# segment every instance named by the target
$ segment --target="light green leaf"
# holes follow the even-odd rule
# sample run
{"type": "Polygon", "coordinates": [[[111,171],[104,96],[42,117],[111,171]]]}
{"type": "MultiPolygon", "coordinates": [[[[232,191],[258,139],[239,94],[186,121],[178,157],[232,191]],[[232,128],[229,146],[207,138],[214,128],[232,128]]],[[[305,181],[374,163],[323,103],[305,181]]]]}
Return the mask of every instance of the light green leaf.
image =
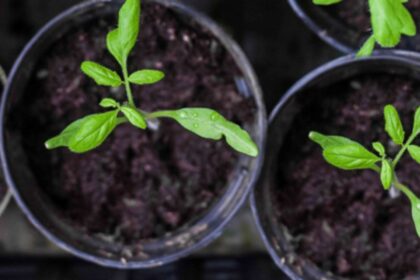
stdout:
{"type": "Polygon", "coordinates": [[[127,57],[135,45],[138,37],[140,25],[140,12],[141,14],[140,0],[126,0],[119,12],[118,25],[118,33],[121,46],[125,57],[127,57]]]}
{"type": "Polygon", "coordinates": [[[415,145],[409,145],[408,148],[409,153],[412,158],[418,163],[420,164],[420,147],[415,145]]]}
{"type": "Polygon", "coordinates": [[[84,61],[81,66],[81,69],[86,75],[95,80],[95,82],[99,85],[116,87],[121,85],[122,81],[119,75],[115,72],[97,63],[89,61],[84,61]]]}
{"type": "Polygon", "coordinates": [[[386,152],[385,149],[385,148],[382,143],[378,142],[374,142],[372,145],[373,149],[378,152],[378,153],[381,157],[385,157],[386,152]]]}
{"type": "Polygon", "coordinates": [[[125,65],[128,56],[135,45],[139,33],[140,23],[140,15],[141,11],[140,6],[140,0],[126,0],[119,12],[118,24],[118,28],[108,33],[107,40],[107,45],[108,49],[120,64],[121,66],[125,65]]]}
{"type": "Polygon", "coordinates": [[[251,138],[249,134],[238,125],[227,120],[217,112],[213,110],[205,108],[186,108],[174,111],[165,111],[153,113],[156,117],[168,117],[174,119],[186,129],[206,139],[219,140],[225,136],[227,143],[235,150],[250,156],[255,157],[258,155],[258,147],[251,138]]]}
{"type": "Polygon", "coordinates": [[[375,46],[375,38],[372,34],[365,42],[361,48],[358,52],[356,56],[356,57],[360,58],[361,57],[365,57],[369,56],[373,53],[375,46]]]}
{"type": "Polygon", "coordinates": [[[318,144],[324,149],[325,149],[331,146],[345,145],[352,144],[358,144],[358,143],[350,139],[341,136],[329,135],[324,135],[318,132],[316,132],[312,131],[311,133],[310,131],[309,137],[312,141],[318,144]]]}
{"type": "Polygon", "coordinates": [[[146,69],[144,70],[140,70],[135,72],[129,76],[129,81],[135,84],[142,85],[153,84],[158,82],[163,79],[166,75],[162,72],[157,70],[150,70],[146,69]]]}
{"type": "Polygon", "coordinates": [[[405,137],[405,133],[398,113],[394,106],[390,105],[386,105],[384,109],[385,125],[385,129],[391,138],[396,144],[401,145],[403,144],[405,137]]]}
{"type": "Polygon", "coordinates": [[[107,34],[107,48],[108,50],[114,57],[121,66],[125,65],[127,57],[125,55],[124,57],[124,52],[121,45],[120,45],[118,29],[114,29],[107,34]]]}
{"type": "Polygon", "coordinates": [[[53,149],[61,147],[67,147],[72,136],[77,132],[81,125],[84,121],[84,118],[75,121],[69,125],[58,135],[52,138],[45,142],[45,145],[47,149],[53,149]]]}
{"type": "Polygon", "coordinates": [[[369,169],[374,167],[375,163],[382,160],[374,154],[369,151],[359,144],[349,144],[347,145],[331,146],[324,150],[323,155],[326,161],[332,165],[339,168],[346,170],[365,169],[369,169]]]}
{"type": "Polygon", "coordinates": [[[90,115],[82,119],[82,121],[79,125],[79,129],[69,140],[69,144],[68,146],[71,151],[77,153],[83,153],[93,149],[101,145],[110,134],[115,128],[117,124],[117,120],[118,110],[114,110],[109,112],[97,114],[90,115]]]}
{"type": "Polygon", "coordinates": [[[420,237],[420,201],[418,197],[412,192],[408,189],[406,189],[405,188],[404,193],[408,198],[410,200],[412,212],[412,217],[416,230],[418,237],[420,237]]]}
{"type": "Polygon", "coordinates": [[[144,118],[140,112],[138,110],[128,106],[123,106],[122,105],[121,110],[130,123],[135,126],[141,129],[146,129],[147,125],[147,124],[144,118]]]}
{"type": "Polygon", "coordinates": [[[393,170],[391,165],[389,161],[385,159],[382,161],[381,175],[380,173],[381,182],[385,190],[388,190],[391,186],[393,179],[393,170]]]}
{"type": "Polygon", "coordinates": [[[339,3],[343,0],[313,0],[313,3],[317,5],[330,5],[339,3]]]}
{"type": "Polygon", "coordinates": [[[371,22],[374,36],[376,41],[383,47],[395,47],[400,42],[401,34],[412,36],[416,33],[416,29],[413,18],[404,5],[403,1],[387,0],[369,0],[369,4],[371,16],[371,22]]]}
{"type": "Polygon", "coordinates": [[[416,135],[420,133],[420,108],[419,106],[416,110],[414,119],[413,130],[413,134],[417,134],[416,135]]]}
{"type": "Polygon", "coordinates": [[[118,102],[115,100],[111,98],[105,98],[103,99],[102,99],[99,105],[104,108],[118,108],[120,106],[118,102]]]}
{"type": "Polygon", "coordinates": [[[396,16],[400,23],[401,27],[401,33],[408,36],[415,36],[416,34],[416,25],[413,18],[410,13],[404,5],[404,3],[402,0],[401,2],[397,1],[387,0],[393,5],[393,9],[396,15],[396,16]]]}

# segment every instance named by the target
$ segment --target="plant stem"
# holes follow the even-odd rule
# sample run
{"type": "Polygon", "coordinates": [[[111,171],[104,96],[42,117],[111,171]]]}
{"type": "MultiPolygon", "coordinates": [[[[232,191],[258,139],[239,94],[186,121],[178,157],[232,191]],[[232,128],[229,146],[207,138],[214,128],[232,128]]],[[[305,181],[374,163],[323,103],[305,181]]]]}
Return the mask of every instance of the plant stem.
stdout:
{"type": "Polygon", "coordinates": [[[414,198],[415,199],[416,197],[412,191],[409,188],[402,184],[397,180],[395,180],[394,183],[395,187],[401,191],[411,200],[414,198]]]}
{"type": "Polygon", "coordinates": [[[414,141],[417,136],[416,132],[415,134],[414,132],[403,146],[395,158],[392,164],[392,165],[394,169],[404,154],[408,147],[414,141]]]}
{"type": "Polygon", "coordinates": [[[131,107],[136,108],[134,101],[130,84],[128,77],[128,73],[127,64],[125,61],[123,65],[122,64],[122,69],[124,81],[126,92],[129,104],[131,107]]]}
{"type": "Polygon", "coordinates": [[[145,117],[148,119],[153,119],[163,117],[172,118],[174,113],[173,111],[155,111],[157,112],[149,113],[144,112],[145,117]]]}

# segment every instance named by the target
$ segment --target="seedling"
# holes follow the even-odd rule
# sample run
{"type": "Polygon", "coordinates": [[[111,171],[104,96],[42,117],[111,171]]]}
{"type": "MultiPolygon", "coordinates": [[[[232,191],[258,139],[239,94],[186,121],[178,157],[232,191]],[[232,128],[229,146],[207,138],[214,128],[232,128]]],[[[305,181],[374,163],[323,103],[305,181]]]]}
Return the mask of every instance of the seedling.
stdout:
{"type": "Polygon", "coordinates": [[[420,107],[416,110],[413,128],[410,136],[406,139],[404,129],[397,110],[391,104],[384,107],[385,129],[388,134],[394,143],[401,148],[394,158],[388,156],[384,145],[379,142],[372,143],[372,147],[378,155],[372,153],[360,144],[347,138],[339,136],[329,136],[316,132],[311,132],[309,138],[321,146],[323,150],[323,156],[328,163],[340,169],[348,170],[371,169],[379,174],[382,185],[385,190],[389,190],[393,187],[405,194],[411,204],[413,222],[414,222],[417,234],[420,238],[420,199],[406,186],[401,183],[396,175],[395,169],[400,160],[407,150],[409,154],[416,162],[420,164],[420,146],[412,144],[420,133],[420,107]]]}
{"type": "Polygon", "coordinates": [[[136,43],[139,32],[141,8],[140,0],[126,0],[119,12],[118,27],[108,33],[106,40],[107,49],[121,66],[122,77],[116,72],[95,62],[87,61],[82,63],[81,70],[99,85],[111,87],[125,86],[127,101],[122,104],[111,98],[104,98],[99,105],[109,111],[90,115],[75,121],[68,126],[57,136],[48,140],[45,144],[48,150],[60,147],[66,147],[74,153],[84,153],[96,148],[101,145],[117,126],[127,122],[140,129],[147,129],[149,121],[159,118],[169,118],[176,121],[187,130],[203,138],[215,140],[221,140],[224,136],[227,142],[234,150],[253,157],[258,156],[258,149],[248,133],[236,124],[229,121],[216,111],[206,108],[188,108],[151,112],[142,111],[135,104],[131,88],[131,84],[142,85],[148,85],[156,83],[163,79],[165,74],[158,70],[143,69],[130,74],[128,72],[127,62],[129,55],[136,43]]]}
{"type": "MultiPolygon", "coordinates": [[[[371,18],[372,33],[370,36],[365,42],[357,54],[358,57],[362,57],[371,55],[375,47],[375,43],[376,43],[385,48],[392,48],[398,45],[400,42],[402,35],[415,36],[417,32],[415,23],[411,14],[404,5],[409,0],[368,0],[369,7],[371,18]]],[[[330,5],[342,2],[342,0],[313,0],[313,3],[319,5],[330,5]]]]}

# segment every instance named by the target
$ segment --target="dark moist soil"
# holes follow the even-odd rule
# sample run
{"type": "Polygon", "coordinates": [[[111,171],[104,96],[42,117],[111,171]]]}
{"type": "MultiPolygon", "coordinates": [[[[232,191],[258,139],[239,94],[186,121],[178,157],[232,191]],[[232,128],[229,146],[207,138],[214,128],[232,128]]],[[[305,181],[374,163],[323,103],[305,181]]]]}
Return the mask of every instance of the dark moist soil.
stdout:
{"type": "MultiPolygon", "coordinates": [[[[85,60],[98,61],[113,69],[119,69],[105,48],[106,33],[115,26],[115,19],[101,19],[89,23],[80,28],[73,30],[49,50],[39,62],[37,73],[27,87],[25,100],[15,116],[23,132],[24,148],[39,184],[51,198],[63,217],[89,234],[112,235],[116,241],[131,244],[140,240],[160,237],[188,224],[201,216],[223,195],[234,169],[238,156],[222,141],[217,142],[204,140],[186,131],[173,121],[162,120],[158,131],[141,131],[127,124],[119,126],[112,135],[100,148],[82,155],[73,154],[66,149],[47,151],[44,147],[44,141],[60,132],[68,124],[84,115],[102,111],[98,105],[102,98],[111,96],[122,101],[126,100],[123,89],[113,90],[95,85],[93,81],[84,76],[79,69],[81,62],[85,60]]],[[[220,111],[226,118],[241,124],[252,120],[256,110],[252,98],[246,98],[237,92],[234,79],[241,74],[232,58],[222,46],[211,34],[194,23],[182,21],[176,14],[156,4],[148,4],[143,6],[140,41],[129,61],[131,71],[143,68],[162,69],[166,74],[164,81],[152,86],[134,87],[134,97],[143,110],[174,109],[205,106],[220,111]]]]}
{"type": "MultiPolygon", "coordinates": [[[[325,9],[330,12],[331,15],[341,21],[346,25],[351,28],[366,35],[371,32],[371,26],[369,10],[368,4],[368,0],[353,0],[349,1],[344,1],[338,4],[327,7],[325,9]]],[[[418,26],[420,23],[420,0],[410,0],[405,6],[408,8],[417,24],[418,26]]],[[[420,41],[417,43],[420,49],[420,41]]]]}
{"type": "MultiPolygon", "coordinates": [[[[319,146],[308,140],[308,132],[313,130],[328,134],[342,135],[356,140],[370,148],[370,143],[378,140],[385,144],[388,151],[395,153],[398,148],[393,145],[384,131],[383,108],[385,104],[394,104],[399,111],[407,131],[411,131],[412,121],[415,109],[420,103],[420,84],[404,77],[384,75],[360,76],[301,96],[297,99],[303,110],[297,116],[281,150],[278,188],[274,190],[275,194],[276,216],[280,222],[285,224],[295,238],[293,242],[298,254],[311,260],[323,270],[354,279],[391,279],[400,280],[420,272],[420,240],[417,236],[411,217],[410,202],[403,196],[392,200],[381,186],[378,175],[372,171],[341,171],[327,164],[324,160],[319,146]]],[[[412,188],[415,193],[420,194],[420,166],[405,155],[397,170],[400,180],[412,188]]]]}

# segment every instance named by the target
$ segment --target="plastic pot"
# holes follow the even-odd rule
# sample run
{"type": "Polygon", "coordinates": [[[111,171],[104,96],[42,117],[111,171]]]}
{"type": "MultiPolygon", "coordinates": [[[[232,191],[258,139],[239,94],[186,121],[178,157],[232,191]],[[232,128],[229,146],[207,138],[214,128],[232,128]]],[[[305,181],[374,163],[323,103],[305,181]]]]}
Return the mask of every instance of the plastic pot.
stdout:
{"type": "MultiPolygon", "coordinates": [[[[363,32],[347,25],[337,17],[334,17],[332,12],[327,12],[325,7],[313,4],[312,1],[302,0],[288,0],[290,5],[300,19],[314,32],[323,40],[330,45],[343,53],[352,53],[358,51],[367,38],[370,36],[370,33],[363,32]]],[[[411,37],[403,36],[400,44],[395,48],[402,50],[411,50],[416,51],[420,50],[419,36],[411,37]]]]}
{"type": "Polygon", "coordinates": [[[286,225],[282,224],[273,214],[279,206],[274,206],[272,188],[281,188],[278,176],[278,163],[281,156],[280,152],[285,138],[291,128],[294,118],[298,115],[300,106],[298,99],[302,100],[302,94],[310,94],[312,89],[320,89],[361,74],[374,73],[398,74],[420,80],[420,56],[415,53],[401,51],[397,52],[383,52],[368,58],[356,59],[351,55],[340,58],[326,64],[314,70],[305,76],[289,89],[271,114],[266,147],[266,157],[258,184],[251,196],[250,201],[254,218],[261,236],[271,256],[278,267],[294,280],[300,279],[313,280],[340,279],[328,272],[322,271],[311,261],[295,252],[290,241],[291,237],[286,225]]]}
{"type": "MultiPolygon", "coordinates": [[[[16,132],[10,130],[10,114],[19,102],[29,78],[33,73],[37,60],[49,47],[73,27],[81,24],[99,15],[116,15],[121,5],[121,1],[97,0],[80,4],[64,12],[49,22],[27,45],[14,65],[10,75],[9,83],[4,92],[1,110],[0,147],[6,181],[16,198],[18,204],[37,229],[58,246],[83,259],[105,266],[117,268],[145,268],[159,266],[176,260],[202,248],[220,235],[224,227],[243,204],[259,173],[263,157],[253,158],[241,156],[238,160],[234,173],[225,193],[205,214],[202,218],[185,228],[180,229],[167,237],[146,241],[141,244],[141,254],[134,257],[126,253],[135,248],[121,244],[109,242],[86,235],[64,221],[56,212],[49,199],[40,187],[27,163],[25,155],[16,132]]],[[[214,22],[202,15],[176,2],[161,0],[143,0],[147,2],[162,5],[176,13],[186,22],[195,22],[211,32],[217,38],[233,57],[243,74],[238,83],[238,90],[254,99],[257,109],[253,123],[247,124],[247,128],[263,151],[266,129],[266,119],[265,110],[262,100],[262,94],[255,75],[247,59],[240,49],[214,22]]]]}

